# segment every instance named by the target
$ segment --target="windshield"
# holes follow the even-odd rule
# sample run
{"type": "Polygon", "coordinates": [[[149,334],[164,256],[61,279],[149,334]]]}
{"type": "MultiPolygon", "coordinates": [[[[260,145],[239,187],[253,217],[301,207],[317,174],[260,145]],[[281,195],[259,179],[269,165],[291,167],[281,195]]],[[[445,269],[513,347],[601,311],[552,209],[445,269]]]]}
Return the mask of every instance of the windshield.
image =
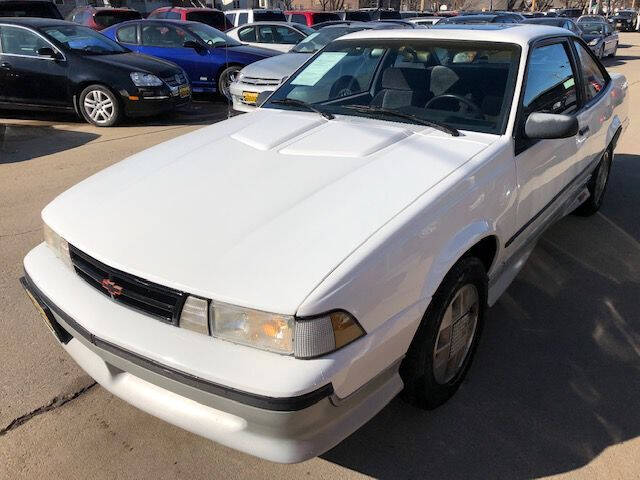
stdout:
{"type": "Polygon", "coordinates": [[[89,28],[77,25],[61,25],[43,28],[44,33],[54,39],[66,49],[79,53],[90,55],[102,55],[126,53],[130,51],[103,35],[89,28]]]}
{"type": "Polygon", "coordinates": [[[97,24],[105,28],[125,21],[139,19],[141,18],[141,14],[139,12],[131,10],[133,11],[101,11],[95,14],[94,18],[97,24]]]}
{"type": "Polygon", "coordinates": [[[202,40],[206,44],[213,47],[218,47],[226,45],[230,47],[243,45],[241,43],[218,30],[208,25],[200,23],[194,23],[189,25],[188,26],[188,30],[202,40]]]}
{"type": "Polygon", "coordinates": [[[605,29],[605,25],[601,23],[581,23],[580,28],[581,26],[581,28],[585,34],[597,34],[599,35],[604,33],[605,29]]]}
{"type": "Polygon", "coordinates": [[[294,47],[290,52],[303,53],[313,53],[319,50],[335,39],[347,34],[359,30],[352,27],[346,26],[339,26],[335,27],[330,27],[319,30],[308,36],[294,47]]]}
{"type": "Polygon", "coordinates": [[[498,134],[504,131],[512,98],[520,52],[519,47],[509,44],[491,44],[480,42],[455,42],[444,40],[339,40],[329,45],[292,76],[274,93],[263,108],[297,109],[295,102],[304,102],[325,113],[380,118],[391,121],[421,124],[430,122],[453,128],[498,134]],[[400,118],[397,114],[415,118],[400,118]]]}

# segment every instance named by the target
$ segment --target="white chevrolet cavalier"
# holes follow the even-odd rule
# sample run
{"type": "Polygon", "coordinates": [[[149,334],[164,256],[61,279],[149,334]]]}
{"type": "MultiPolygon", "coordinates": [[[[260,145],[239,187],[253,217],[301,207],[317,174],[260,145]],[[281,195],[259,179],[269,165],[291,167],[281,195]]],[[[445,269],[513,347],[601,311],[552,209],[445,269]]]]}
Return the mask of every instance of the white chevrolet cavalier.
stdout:
{"type": "Polygon", "coordinates": [[[513,280],[546,226],[571,211],[588,216],[602,204],[616,141],[628,123],[626,79],[607,72],[582,40],[565,30],[549,27],[512,25],[426,30],[364,31],[344,37],[327,46],[287,80],[256,112],[228,120],[146,150],[89,178],[57,197],[43,212],[46,241],[26,255],[24,285],[67,353],[106,389],[143,410],[190,431],[242,451],[278,462],[298,462],[323,453],[364,424],[402,390],[405,400],[424,408],[437,407],[454,394],[470,365],[487,310],[513,280]]]}

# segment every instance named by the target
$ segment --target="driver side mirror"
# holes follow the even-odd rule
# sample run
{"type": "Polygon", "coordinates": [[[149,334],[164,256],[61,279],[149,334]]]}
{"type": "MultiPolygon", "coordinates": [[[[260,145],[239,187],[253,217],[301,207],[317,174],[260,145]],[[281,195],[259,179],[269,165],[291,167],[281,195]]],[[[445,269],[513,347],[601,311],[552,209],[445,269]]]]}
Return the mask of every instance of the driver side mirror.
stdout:
{"type": "Polygon", "coordinates": [[[579,127],[577,118],[569,115],[542,113],[540,112],[534,112],[529,115],[525,123],[524,131],[526,136],[531,139],[555,139],[566,138],[574,136],[578,133],[579,127]]]}
{"type": "Polygon", "coordinates": [[[36,52],[39,57],[49,58],[53,59],[58,60],[63,58],[61,54],[52,48],[48,47],[42,47],[44,48],[39,48],[36,52]]]}
{"type": "Polygon", "coordinates": [[[204,46],[197,42],[192,40],[188,40],[183,43],[183,47],[187,48],[191,48],[195,50],[197,51],[195,52],[201,53],[207,49],[204,46]]]}
{"type": "Polygon", "coordinates": [[[275,91],[262,91],[264,92],[260,92],[258,96],[256,101],[256,105],[257,107],[261,107],[271,95],[275,91]]]}

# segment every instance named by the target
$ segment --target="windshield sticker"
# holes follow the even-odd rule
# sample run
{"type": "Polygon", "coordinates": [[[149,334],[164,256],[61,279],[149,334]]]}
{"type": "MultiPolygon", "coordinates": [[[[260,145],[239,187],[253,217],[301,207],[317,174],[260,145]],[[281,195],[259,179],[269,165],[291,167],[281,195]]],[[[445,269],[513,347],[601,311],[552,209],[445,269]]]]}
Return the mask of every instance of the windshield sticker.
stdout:
{"type": "Polygon", "coordinates": [[[566,81],[563,83],[565,89],[569,89],[575,85],[575,81],[574,78],[571,78],[566,81]]]}
{"type": "Polygon", "coordinates": [[[318,81],[343,58],[347,55],[347,52],[323,52],[297,76],[291,83],[292,85],[307,86],[315,86],[318,81]]]}

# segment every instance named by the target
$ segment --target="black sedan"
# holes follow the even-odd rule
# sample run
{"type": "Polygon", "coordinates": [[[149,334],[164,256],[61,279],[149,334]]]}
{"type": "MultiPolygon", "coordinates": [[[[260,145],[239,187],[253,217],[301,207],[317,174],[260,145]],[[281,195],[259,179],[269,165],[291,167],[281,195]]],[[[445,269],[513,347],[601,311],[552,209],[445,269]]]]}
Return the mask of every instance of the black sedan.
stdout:
{"type": "Polygon", "coordinates": [[[181,68],[170,62],[135,53],[89,28],[65,21],[39,18],[0,19],[0,108],[14,109],[75,111],[87,121],[98,126],[113,126],[125,116],[145,116],[172,109],[190,101],[191,93],[187,76],[181,68]]]}
{"type": "Polygon", "coordinates": [[[580,27],[571,18],[565,17],[554,17],[550,18],[547,17],[543,18],[535,18],[527,19],[522,23],[529,24],[536,24],[543,25],[554,26],[562,28],[569,30],[578,36],[582,36],[583,33],[580,27]]]}
{"type": "Polygon", "coordinates": [[[620,10],[609,18],[609,22],[616,28],[621,31],[631,31],[635,30],[637,21],[638,21],[636,12],[632,10],[620,10]]]}

